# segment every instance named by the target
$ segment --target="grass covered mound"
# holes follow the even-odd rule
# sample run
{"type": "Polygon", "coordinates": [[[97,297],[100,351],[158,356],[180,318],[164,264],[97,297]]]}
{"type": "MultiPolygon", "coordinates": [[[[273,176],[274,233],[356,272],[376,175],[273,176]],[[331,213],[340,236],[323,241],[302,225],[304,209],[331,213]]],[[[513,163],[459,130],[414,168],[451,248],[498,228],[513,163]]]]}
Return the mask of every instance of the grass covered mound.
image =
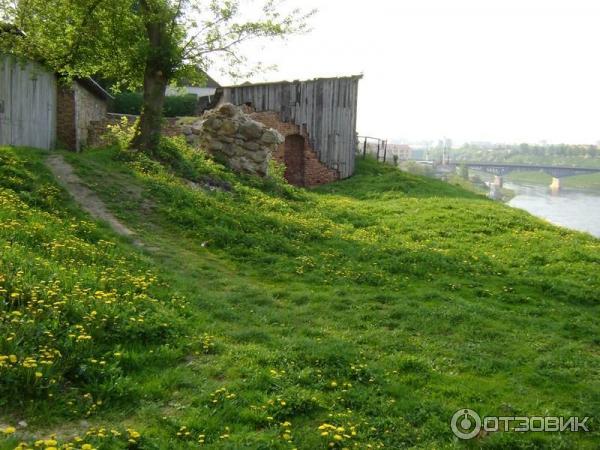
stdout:
{"type": "Polygon", "coordinates": [[[180,300],[160,287],[154,271],[120,244],[115,243],[113,236],[75,210],[41,163],[40,152],[2,148],[0,155],[0,337],[0,408],[32,415],[44,412],[54,415],[87,416],[109,399],[125,401],[129,391],[118,381],[135,361],[136,347],[161,345],[165,343],[182,321],[172,312],[180,300]]]}
{"type": "MultiPolygon", "coordinates": [[[[360,161],[355,177],[308,192],[283,183],[280,170],[267,180],[236,176],[199,153],[194,153],[174,141],[167,141],[153,159],[106,149],[65,155],[79,175],[148,246],[158,249],[145,256],[171,287],[189,300],[189,306],[176,314],[187,334],[173,335],[158,358],[145,349],[117,377],[118,383],[137,392],[132,406],[119,401],[120,392],[95,411],[89,419],[108,428],[124,421],[141,433],[144,448],[300,449],[341,448],[441,448],[457,446],[448,422],[458,408],[471,408],[483,415],[568,415],[600,417],[599,345],[600,279],[600,242],[585,234],[559,229],[531,216],[450,185],[401,172],[370,160],[360,161]]],[[[593,448],[599,434],[492,433],[478,437],[473,445],[488,448],[593,448]]],[[[68,423],[76,418],[65,409],[51,418],[43,411],[30,412],[31,425],[68,423]]],[[[117,444],[99,441],[99,448],[119,448],[117,444]]],[[[590,420],[590,429],[596,430],[597,419],[590,420]]]]}

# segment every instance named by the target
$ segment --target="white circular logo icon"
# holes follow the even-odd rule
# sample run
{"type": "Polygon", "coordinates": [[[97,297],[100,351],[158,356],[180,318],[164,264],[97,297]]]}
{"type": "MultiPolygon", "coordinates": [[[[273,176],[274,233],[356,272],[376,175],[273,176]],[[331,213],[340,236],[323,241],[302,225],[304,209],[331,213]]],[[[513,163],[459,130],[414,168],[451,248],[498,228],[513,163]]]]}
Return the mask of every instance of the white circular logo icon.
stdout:
{"type": "Polygon", "coordinates": [[[481,418],[476,412],[470,409],[459,409],[453,416],[451,420],[451,427],[453,432],[458,438],[466,440],[471,439],[478,435],[481,429],[481,418]]]}

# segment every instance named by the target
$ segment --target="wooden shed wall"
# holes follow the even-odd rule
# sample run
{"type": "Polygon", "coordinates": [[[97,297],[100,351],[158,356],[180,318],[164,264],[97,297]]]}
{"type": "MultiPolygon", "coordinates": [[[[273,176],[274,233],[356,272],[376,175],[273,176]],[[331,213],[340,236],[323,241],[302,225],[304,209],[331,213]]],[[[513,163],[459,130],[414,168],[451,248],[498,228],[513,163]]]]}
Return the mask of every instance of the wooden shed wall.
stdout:
{"type": "Polygon", "coordinates": [[[17,61],[14,57],[0,54],[0,145],[26,146],[49,149],[54,147],[56,139],[56,118],[57,84],[55,75],[47,71],[40,65],[31,61],[25,62],[17,61]]]}
{"type": "Polygon", "coordinates": [[[250,102],[256,111],[278,111],[283,122],[290,122],[305,128],[311,140],[310,145],[316,152],[321,162],[340,173],[341,179],[353,175],[355,162],[358,83],[360,77],[324,79],[230,87],[223,89],[223,101],[239,105],[250,102]]]}

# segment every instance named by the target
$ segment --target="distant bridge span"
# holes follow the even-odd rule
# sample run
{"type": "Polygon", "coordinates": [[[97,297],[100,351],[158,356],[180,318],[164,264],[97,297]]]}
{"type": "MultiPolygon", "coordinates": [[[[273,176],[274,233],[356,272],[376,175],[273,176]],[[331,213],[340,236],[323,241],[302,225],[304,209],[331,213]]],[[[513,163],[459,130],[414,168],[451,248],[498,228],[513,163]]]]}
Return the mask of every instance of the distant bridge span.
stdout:
{"type": "Polygon", "coordinates": [[[492,163],[460,161],[449,161],[445,163],[441,163],[433,161],[420,161],[419,164],[428,165],[433,166],[438,173],[446,173],[455,172],[457,167],[465,166],[469,169],[486,172],[495,175],[493,182],[489,184],[490,188],[490,197],[495,198],[502,198],[501,189],[503,185],[503,176],[515,171],[541,171],[546,173],[553,178],[550,188],[553,193],[559,192],[561,188],[561,178],[572,176],[595,173],[600,173],[600,168],[588,168],[561,166],[539,165],[498,163],[492,163]]]}
{"type": "Polygon", "coordinates": [[[600,173],[600,168],[589,168],[560,166],[540,165],[518,164],[494,163],[471,162],[453,161],[442,165],[452,169],[461,166],[465,166],[470,169],[482,171],[499,176],[503,176],[511,172],[518,171],[542,171],[555,178],[562,178],[572,176],[594,173],[600,173]]]}

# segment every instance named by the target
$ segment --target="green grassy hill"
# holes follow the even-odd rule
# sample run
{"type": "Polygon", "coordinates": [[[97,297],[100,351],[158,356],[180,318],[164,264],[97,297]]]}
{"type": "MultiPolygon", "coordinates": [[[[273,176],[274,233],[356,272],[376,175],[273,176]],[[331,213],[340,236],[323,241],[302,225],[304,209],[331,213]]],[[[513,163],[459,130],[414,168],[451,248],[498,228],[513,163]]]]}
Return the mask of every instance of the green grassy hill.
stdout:
{"type": "Polygon", "coordinates": [[[0,148],[0,336],[0,426],[5,433],[0,449],[14,449],[21,441],[42,449],[69,443],[70,448],[214,449],[439,448],[595,448],[599,438],[600,396],[600,242],[586,234],[568,231],[451,185],[398,171],[371,161],[360,161],[355,177],[311,191],[290,187],[277,176],[266,181],[236,176],[201,155],[171,147],[163,165],[144,157],[127,157],[112,149],[65,155],[79,175],[146,244],[143,251],[80,212],[43,166],[44,152],[0,148]],[[482,415],[589,415],[591,433],[491,433],[463,445],[454,438],[448,422],[458,408],[471,408],[482,415]]]}

